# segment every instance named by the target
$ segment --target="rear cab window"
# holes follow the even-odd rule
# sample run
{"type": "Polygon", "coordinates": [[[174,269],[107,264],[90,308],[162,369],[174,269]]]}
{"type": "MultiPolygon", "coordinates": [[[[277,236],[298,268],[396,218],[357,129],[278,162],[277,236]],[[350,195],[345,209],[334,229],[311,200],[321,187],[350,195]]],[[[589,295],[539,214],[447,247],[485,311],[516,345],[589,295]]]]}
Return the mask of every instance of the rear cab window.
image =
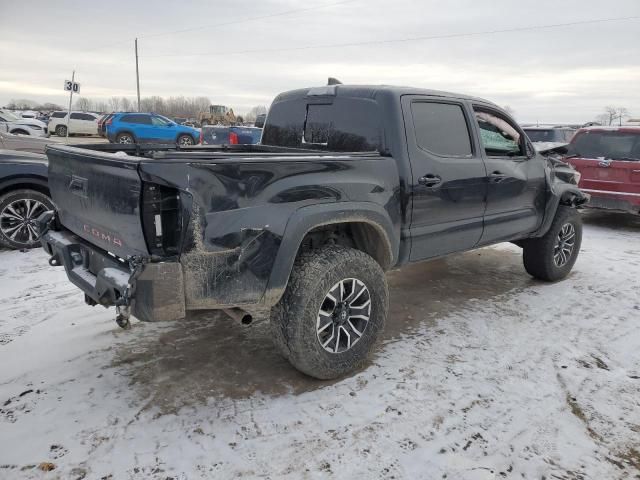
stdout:
{"type": "Polygon", "coordinates": [[[381,151],[383,147],[383,133],[379,107],[374,99],[343,97],[338,96],[325,99],[316,97],[297,97],[276,101],[270,109],[264,129],[261,143],[265,145],[299,148],[308,148],[332,151],[357,152],[381,151]]]}
{"type": "Polygon", "coordinates": [[[480,134],[481,141],[487,157],[525,157],[525,139],[513,122],[508,119],[496,111],[482,107],[474,106],[474,111],[480,134]]]}

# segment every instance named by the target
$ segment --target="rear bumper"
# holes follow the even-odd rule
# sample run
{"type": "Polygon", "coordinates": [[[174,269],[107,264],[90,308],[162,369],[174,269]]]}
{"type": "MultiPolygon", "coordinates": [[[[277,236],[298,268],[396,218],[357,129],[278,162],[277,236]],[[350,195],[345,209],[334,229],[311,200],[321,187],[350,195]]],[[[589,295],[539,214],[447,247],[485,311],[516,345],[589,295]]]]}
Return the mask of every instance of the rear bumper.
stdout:
{"type": "Polygon", "coordinates": [[[614,210],[638,214],[640,213],[640,194],[630,194],[622,192],[612,192],[587,189],[581,189],[590,194],[591,198],[589,202],[586,206],[591,208],[606,209],[614,210]]]}
{"type": "Polygon", "coordinates": [[[45,231],[41,238],[41,243],[44,249],[51,257],[50,264],[54,266],[64,266],[69,280],[85,293],[85,299],[90,305],[117,306],[130,307],[133,315],[143,321],[158,321],[179,319],[185,317],[184,285],[181,266],[178,262],[130,264],[114,257],[83,240],[68,230],[47,230],[44,225],[45,231]]]}

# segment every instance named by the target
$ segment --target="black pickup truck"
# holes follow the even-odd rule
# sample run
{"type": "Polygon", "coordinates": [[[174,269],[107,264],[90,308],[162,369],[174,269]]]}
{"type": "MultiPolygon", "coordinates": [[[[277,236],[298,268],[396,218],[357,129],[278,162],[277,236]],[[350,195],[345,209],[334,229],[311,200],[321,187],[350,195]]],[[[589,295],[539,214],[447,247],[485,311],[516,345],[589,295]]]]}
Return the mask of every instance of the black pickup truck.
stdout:
{"type": "Polygon", "coordinates": [[[71,281],[84,291],[88,305],[117,306],[117,322],[126,327],[130,313],[142,321],[178,319],[194,309],[224,309],[232,317],[249,323],[250,311],[269,306],[274,342],[295,367],[316,378],[335,378],[361,365],[385,323],[388,309],[388,292],[384,271],[406,264],[506,241],[522,246],[526,272],[549,282],[567,276],[577,257],[581,240],[581,219],[576,209],[589,199],[576,187],[579,175],[567,165],[541,156],[509,115],[495,105],[479,98],[428,90],[382,86],[330,85],[285,92],[275,98],[265,123],[261,145],[164,149],[151,146],[118,146],[119,153],[100,152],[103,147],[48,146],[50,192],[58,210],[40,216],[43,248],[51,255],[50,265],[64,265],[71,281]]]}

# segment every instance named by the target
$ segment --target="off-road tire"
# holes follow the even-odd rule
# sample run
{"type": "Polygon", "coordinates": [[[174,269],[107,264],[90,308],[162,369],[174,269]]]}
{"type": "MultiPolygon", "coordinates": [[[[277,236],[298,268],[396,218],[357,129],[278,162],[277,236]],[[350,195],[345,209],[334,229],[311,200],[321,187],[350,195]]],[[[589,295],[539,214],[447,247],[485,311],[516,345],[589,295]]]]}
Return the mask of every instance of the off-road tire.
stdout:
{"type": "Polygon", "coordinates": [[[529,274],[538,279],[552,282],[565,278],[570,272],[577,259],[581,245],[582,233],[582,220],[578,211],[574,208],[560,205],[557,210],[556,215],[549,229],[545,235],[539,238],[525,240],[523,248],[523,261],[525,269],[529,274]],[[571,224],[575,231],[575,240],[571,254],[566,264],[558,267],[554,261],[554,253],[560,233],[566,224],[571,224]]]}
{"type": "Polygon", "coordinates": [[[8,192],[0,197],[0,246],[4,246],[13,249],[26,249],[40,246],[39,239],[29,243],[14,241],[2,230],[3,222],[2,214],[7,206],[15,202],[19,202],[22,200],[33,200],[40,203],[45,208],[40,208],[34,212],[34,218],[45,211],[54,209],[52,200],[44,194],[35,190],[29,189],[20,189],[8,192]]]}
{"type": "Polygon", "coordinates": [[[388,288],[383,270],[375,260],[364,252],[345,247],[332,245],[308,252],[300,254],[296,260],[285,292],[279,302],[271,311],[271,328],[275,345],[294,367],[308,375],[320,379],[330,379],[342,376],[362,366],[374,346],[379,334],[383,330],[388,311],[388,288]],[[317,336],[316,323],[320,308],[327,294],[334,285],[343,279],[357,279],[365,284],[369,292],[371,303],[371,309],[368,323],[361,336],[348,350],[340,353],[330,353],[323,348],[317,336]]]}
{"type": "Polygon", "coordinates": [[[67,131],[67,127],[64,125],[57,125],[55,129],[55,134],[60,137],[66,137],[67,131]]]}

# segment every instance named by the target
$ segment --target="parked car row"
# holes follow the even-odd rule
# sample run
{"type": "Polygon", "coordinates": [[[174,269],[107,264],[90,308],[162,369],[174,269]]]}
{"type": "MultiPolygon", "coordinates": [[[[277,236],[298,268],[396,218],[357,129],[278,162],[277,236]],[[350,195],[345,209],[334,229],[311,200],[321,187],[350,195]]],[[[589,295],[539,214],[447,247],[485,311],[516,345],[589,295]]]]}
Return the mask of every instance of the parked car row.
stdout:
{"type": "Polygon", "coordinates": [[[46,136],[48,132],[47,124],[39,120],[32,118],[25,118],[19,117],[9,110],[4,109],[0,109],[0,124],[5,125],[8,132],[17,135],[46,136]]]}

